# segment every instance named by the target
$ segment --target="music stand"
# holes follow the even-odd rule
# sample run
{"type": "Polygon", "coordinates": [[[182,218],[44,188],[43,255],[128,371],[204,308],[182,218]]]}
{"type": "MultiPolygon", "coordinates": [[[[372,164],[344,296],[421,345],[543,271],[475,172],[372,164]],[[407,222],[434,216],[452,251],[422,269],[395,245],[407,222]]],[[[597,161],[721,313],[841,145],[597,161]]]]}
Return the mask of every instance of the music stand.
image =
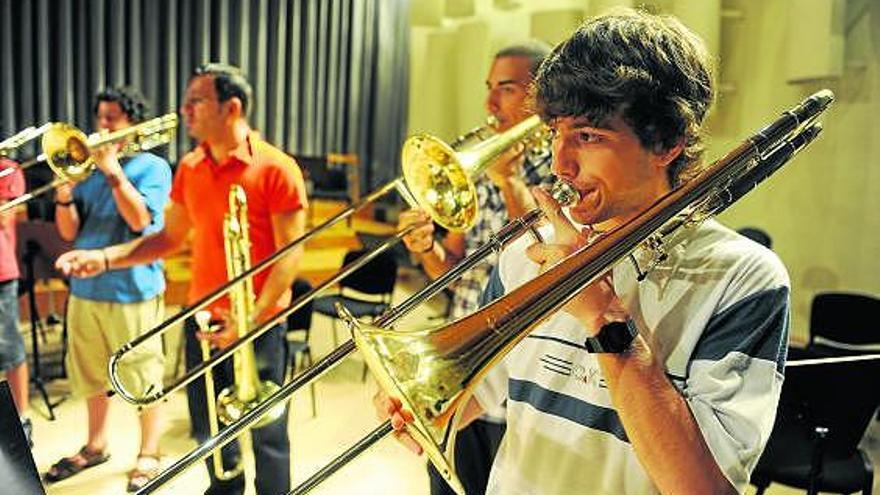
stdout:
{"type": "Polygon", "coordinates": [[[0,478],[3,484],[2,492],[26,495],[35,494],[45,495],[30,447],[27,440],[7,382],[0,380],[0,478]]]}
{"type": "Polygon", "coordinates": [[[73,248],[72,244],[61,239],[57,231],[54,223],[40,220],[21,221],[17,225],[17,250],[20,266],[24,276],[22,280],[22,290],[27,292],[31,327],[32,358],[31,381],[40,393],[47,408],[50,421],[55,419],[53,408],[64,401],[64,397],[54,403],[50,401],[46,390],[40,362],[38,332],[44,333],[43,325],[38,312],[35,285],[37,279],[61,278],[61,274],[54,269],[54,261],[62,253],[73,248]]]}

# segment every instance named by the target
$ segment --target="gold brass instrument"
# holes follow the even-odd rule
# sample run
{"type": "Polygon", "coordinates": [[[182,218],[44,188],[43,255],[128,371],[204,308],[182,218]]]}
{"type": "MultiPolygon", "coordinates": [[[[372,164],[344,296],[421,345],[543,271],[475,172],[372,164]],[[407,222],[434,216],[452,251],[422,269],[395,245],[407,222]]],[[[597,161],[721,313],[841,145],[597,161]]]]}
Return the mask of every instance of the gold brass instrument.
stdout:
{"type": "MultiPolygon", "coordinates": [[[[693,179],[666,195],[636,218],[561,261],[545,273],[479,311],[442,328],[416,331],[387,330],[405,311],[439,291],[464,271],[530,228],[542,215],[535,210],[507,225],[496,237],[432,284],[368,326],[346,317],[357,345],[351,339],[280,388],[275,394],[169,467],[137,493],[149,493],[233,439],[272,408],[359,348],[383,389],[414,412],[415,422],[407,428],[454,489],[463,493],[452,468],[456,426],[461,409],[478,380],[536,326],[640,246],[661,260],[670,246],[683,240],[694,227],[710,216],[718,214],[760,183],[817,137],[822,127],[812,121],[833,101],[833,93],[823,89],[751,137],[693,179]]],[[[299,495],[310,490],[393,430],[388,420],[291,492],[299,495]]]]}
{"type": "MultiPolygon", "coordinates": [[[[228,425],[221,431],[210,438],[162,472],[139,491],[139,495],[150,493],[185,470],[193,464],[217,451],[252,425],[258,422],[264,414],[290,399],[295,392],[318,378],[356,350],[354,341],[349,339],[326,356],[288,381],[275,393],[249,411],[238,421],[228,425]]],[[[492,236],[489,241],[478,248],[454,267],[414,294],[376,319],[373,324],[382,327],[388,327],[426,300],[434,296],[460,277],[464,273],[484,261],[489,255],[501,251],[505,246],[525,233],[530,232],[543,217],[542,213],[536,209],[510,222],[492,236]]],[[[577,201],[577,192],[567,182],[559,181],[553,187],[550,194],[562,204],[571,204],[577,201]]],[[[298,487],[298,490],[310,482],[314,482],[318,477],[314,476],[298,487]]]]}
{"type": "MultiPolygon", "coordinates": [[[[234,386],[224,389],[218,396],[218,416],[223,423],[228,424],[237,420],[249,409],[276,391],[280,387],[270,380],[261,381],[258,375],[256,360],[253,345],[249,344],[243,347],[233,355],[233,371],[235,382],[234,386]]],[[[224,238],[228,279],[233,279],[251,267],[249,231],[247,215],[247,200],[243,187],[233,183],[228,194],[229,210],[224,219],[224,238]]],[[[230,312],[236,327],[236,334],[239,338],[248,331],[248,327],[254,319],[254,307],[255,303],[252,278],[248,278],[244,282],[233,287],[229,292],[230,312]]],[[[264,426],[278,418],[283,413],[284,407],[274,409],[253,427],[264,426]]]]}
{"type": "Polygon", "coordinates": [[[403,171],[407,186],[419,207],[429,213],[435,222],[452,231],[463,232],[473,226],[478,216],[478,207],[473,177],[490,165],[493,159],[515,144],[527,141],[526,148],[537,142],[545,140],[546,128],[537,116],[531,116],[505,132],[466,148],[455,150],[438,138],[425,134],[414,135],[404,143],[402,158],[403,164],[416,164],[416,166],[405,166],[403,171]]]}
{"type": "MultiPolygon", "coordinates": [[[[209,432],[212,437],[218,434],[219,429],[216,404],[215,387],[212,373],[206,373],[204,378],[205,382],[207,416],[209,427],[209,432]]],[[[222,481],[230,480],[240,475],[243,470],[243,464],[241,461],[232,469],[228,471],[224,469],[220,450],[219,449],[212,454],[212,468],[214,473],[214,477],[222,481]]],[[[206,333],[217,330],[210,325],[211,313],[208,311],[199,311],[195,316],[195,320],[199,331],[206,333]]],[[[211,356],[210,343],[204,339],[199,342],[203,361],[209,360],[211,356]]]]}
{"type": "Polygon", "coordinates": [[[492,115],[486,117],[485,123],[466,132],[455,139],[449,145],[453,150],[458,150],[475,143],[484,141],[495,135],[494,129],[498,122],[497,118],[492,115]]]}
{"type": "MultiPolygon", "coordinates": [[[[111,385],[124,399],[135,404],[145,405],[161,400],[209,370],[243,345],[248,344],[277,323],[309,302],[326,289],[356,270],[401,240],[414,226],[399,232],[392,238],[343,268],[338,273],[309,292],[296,298],[289,307],[249,332],[228,347],[216,353],[212,360],[201,364],[161,391],[148,391],[144,397],[137,397],[130,393],[119,380],[117,369],[125,354],[149,339],[166,331],[182,320],[191,316],[199,309],[217,300],[234,285],[262,270],[318,233],[345,219],[358,209],[396,188],[412,205],[414,201],[402,179],[397,179],[368,195],[358,203],[322,224],[302,237],[281,248],[277,252],[202,299],[138,338],[126,344],[110,357],[109,372],[111,385]]],[[[137,493],[149,493],[199,460],[237,436],[267,412],[289,398],[293,392],[330,369],[355,350],[354,342],[349,340],[323,359],[295,377],[269,399],[250,410],[238,422],[229,425],[215,437],[205,442],[171,466],[137,493]]],[[[378,320],[390,324],[458,278],[463,271],[479,263],[488,255],[501,249],[506,243],[532,228],[541,215],[533,211],[529,216],[516,220],[496,235],[495,240],[482,247],[468,260],[460,264],[461,271],[452,270],[378,320]]],[[[490,145],[481,147],[484,154],[481,162],[471,163],[471,177],[480,172],[499,154],[518,141],[534,134],[542,125],[537,117],[490,139],[490,145]]],[[[576,194],[572,187],[560,181],[555,196],[564,201],[564,194],[576,194]]],[[[443,167],[464,168],[455,161],[455,154],[444,155],[443,167]]],[[[404,167],[419,166],[441,168],[438,164],[405,162],[404,167]]],[[[442,175],[442,171],[435,171],[435,176],[442,175]]]]}
{"type": "MultiPolygon", "coordinates": [[[[14,150],[30,141],[39,137],[46,132],[51,124],[47,123],[38,128],[31,126],[24,129],[4,140],[0,142],[0,156],[6,156],[14,150]]],[[[1,178],[7,174],[0,174],[0,178],[1,178]]]]}
{"type": "MultiPolygon", "coordinates": [[[[542,274],[476,312],[445,326],[429,330],[403,331],[360,323],[337,306],[373,374],[385,392],[399,399],[415,419],[406,428],[454,490],[461,495],[464,491],[454,472],[454,442],[461,413],[478,381],[533,329],[561,308],[580,291],[597,281],[616,265],[641,247],[650,257],[646,271],[652,270],[663,260],[671,247],[685,240],[700,223],[724,210],[777,170],[819,135],[822,127],[813,121],[833,102],[833,92],[822,89],[747,140],[694,178],[662,197],[640,215],[562,260],[542,274]]],[[[304,494],[392,430],[391,421],[387,421],[290,493],[304,494]]]]}
{"type": "Polygon", "coordinates": [[[168,142],[174,137],[178,123],[177,113],[169,113],[133,126],[108,133],[98,133],[87,136],[80,130],[66,123],[49,123],[25,136],[31,139],[38,135],[42,136],[41,148],[42,152],[38,157],[22,164],[21,171],[42,162],[47,163],[57,178],[50,183],[0,206],[0,212],[13,208],[66,182],[76,182],[85,179],[96,166],[90,154],[92,149],[108,144],[125,141],[121,154],[128,155],[147,150],[168,142]]]}
{"type": "Polygon", "coordinates": [[[450,228],[461,229],[468,228],[476,222],[477,198],[471,179],[482,172],[497,156],[516,143],[531,136],[543,126],[536,115],[489,140],[456,152],[436,138],[422,134],[406,140],[403,161],[404,175],[409,177],[396,179],[370,193],[359,202],[333,217],[299,238],[280,248],[272,255],[245,271],[192,305],[182,310],[156,327],[122,346],[109,360],[109,376],[112,388],[128,402],[138,405],[147,405],[162,400],[175,391],[180,389],[252,341],[336,283],[394,245],[418,225],[409,226],[348,265],[308,293],[296,298],[289,307],[240,337],[228,347],[216,353],[211,361],[200,364],[162,390],[148,390],[145,396],[134,396],[119,379],[118,368],[120,361],[134,348],[172,328],[179,323],[220,298],[233,287],[243,282],[317,235],[349,217],[360,208],[395,190],[412,206],[423,205],[435,221],[450,228]]]}

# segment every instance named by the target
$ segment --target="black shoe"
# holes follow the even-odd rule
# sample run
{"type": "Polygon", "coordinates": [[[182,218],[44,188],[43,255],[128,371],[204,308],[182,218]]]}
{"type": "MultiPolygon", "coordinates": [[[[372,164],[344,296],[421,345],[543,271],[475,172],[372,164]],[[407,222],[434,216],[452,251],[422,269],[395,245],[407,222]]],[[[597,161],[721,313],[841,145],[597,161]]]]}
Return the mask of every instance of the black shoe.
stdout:
{"type": "Polygon", "coordinates": [[[28,418],[22,418],[21,421],[22,428],[29,446],[29,447],[33,448],[33,441],[32,436],[33,428],[31,420],[28,418]]]}

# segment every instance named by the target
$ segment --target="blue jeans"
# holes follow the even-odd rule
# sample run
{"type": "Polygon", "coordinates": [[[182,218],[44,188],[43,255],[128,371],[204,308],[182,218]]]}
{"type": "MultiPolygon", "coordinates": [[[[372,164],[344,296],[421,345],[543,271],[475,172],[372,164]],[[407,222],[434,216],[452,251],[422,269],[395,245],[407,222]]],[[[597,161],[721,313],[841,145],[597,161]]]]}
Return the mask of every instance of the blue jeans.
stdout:
{"type": "Polygon", "coordinates": [[[19,330],[19,312],[17,288],[17,279],[0,282],[0,371],[6,371],[24,363],[26,356],[24,342],[19,330]]]}
{"type": "MultiPolygon", "coordinates": [[[[287,430],[289,408],[286,404],[282,417],[265,426],[251,431],[256,470],[255,477],[255,487],[258,495],[271,495],[286,494],[290,489],[290,446],[287,430]]],[[[255,340],[254,347],[260,379],[283,383],[286,368],[285,345],[285,326],[281,323],[255,340]]],[[[209,437],[204,379],[200,378],[187,385],[187,396],[193,436],[200,444],[209,437]]],[[[243,474],[228,481],[215,480],[210,457],[205,460],[212,486],[204,493],[208,495],[239,495],[243,493],[245,481],[243,474]]],[[[200,343],[195,337],[196,325],[191,317],[184,325],[186,352],[186,366],[188,370],[202,362],[200,343]]],[[[224,388],[234,383],[231,357],[212,369],[216,394],[224,388]]],[[[241,456],[239,443],[233,440],[222,449],[223,466],[229,470],[237,464],[241,456]]]]}

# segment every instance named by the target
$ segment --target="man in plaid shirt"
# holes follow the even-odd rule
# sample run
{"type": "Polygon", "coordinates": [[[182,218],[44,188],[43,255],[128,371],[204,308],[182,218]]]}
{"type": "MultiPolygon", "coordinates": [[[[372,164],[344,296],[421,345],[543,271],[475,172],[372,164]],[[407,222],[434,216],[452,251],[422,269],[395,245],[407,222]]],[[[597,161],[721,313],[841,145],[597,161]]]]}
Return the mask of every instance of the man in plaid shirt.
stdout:
{"type": "MultiPolygon", "coordinates": [[[[537,206],[528,188],[552,181],[549,150],[527,150],[522,146],[514,146],[498,158],[476,181],[480,217],[475,226],[465,233],[448,232],[441,241],[434,241],[434,227],[427,212],[417,209],[401,213],[398,228],[403,228],[416,222],[428,222],[425,226],[415,230],[404,238],[404,244],[419,260],[431,279],[441,276],[466,256],[487,242],[491,236],[509,221],[537,206]]],[[[530,42],[525,44],[509,46],[496,53],[486,81],[488,93],[485,102],[487,112],[497,119],[496,132],[504,132],[531,115],[527,100],[534,75],[551,48],[542,43],[530,42]]],[[[494,456],[504,432],[504,410],[490,412],[458,433],[456,445],[456,471],[468,494],[484,494],[494,456]]],[[[451,288],[453,294],[450,316],[454,320],[478,309],[481,294],[497,261],[497,255],[492,255],[479,265],[464,273],[451,288]]],[[[429,465],[432,495],[452,493],[441,476],[429,465]]]]}

